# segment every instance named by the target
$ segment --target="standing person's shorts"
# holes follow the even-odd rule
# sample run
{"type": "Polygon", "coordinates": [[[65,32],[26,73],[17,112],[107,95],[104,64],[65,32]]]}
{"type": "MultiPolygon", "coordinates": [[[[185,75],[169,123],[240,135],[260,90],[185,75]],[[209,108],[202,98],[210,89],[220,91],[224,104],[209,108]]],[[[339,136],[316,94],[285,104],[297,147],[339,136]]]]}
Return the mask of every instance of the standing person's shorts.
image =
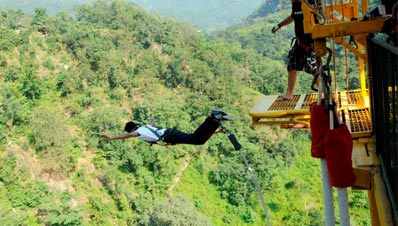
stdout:
{"type": "Polygon", "coordinates": [[[321,65],[321,58],[316,56],[312,46],[304,47],[306,46],[299,45],[297,39],[289,52],[287,70],[290,71],[295,70],[300,71],[304,71],[309,74],[316,75],[319,73],[319,68],[321,65]]]}

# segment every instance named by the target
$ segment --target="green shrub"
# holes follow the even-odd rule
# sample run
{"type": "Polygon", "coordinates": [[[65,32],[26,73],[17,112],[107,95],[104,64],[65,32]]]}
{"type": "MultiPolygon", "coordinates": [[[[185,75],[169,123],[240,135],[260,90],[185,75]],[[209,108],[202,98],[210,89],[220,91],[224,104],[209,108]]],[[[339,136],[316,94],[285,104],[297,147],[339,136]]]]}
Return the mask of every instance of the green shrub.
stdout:
{"type": "Polygon", "coordinates": [[[35,181],[30,181],[24,184],[20,183],[13,183],[7,186],[8,195],[13,206],[14,207],[18,207],[23,209],[30,208],[34,208],[41,204],[44,198],[48,193],[48,188],[44,183],[40,181],[34,180],[35,181]]]}

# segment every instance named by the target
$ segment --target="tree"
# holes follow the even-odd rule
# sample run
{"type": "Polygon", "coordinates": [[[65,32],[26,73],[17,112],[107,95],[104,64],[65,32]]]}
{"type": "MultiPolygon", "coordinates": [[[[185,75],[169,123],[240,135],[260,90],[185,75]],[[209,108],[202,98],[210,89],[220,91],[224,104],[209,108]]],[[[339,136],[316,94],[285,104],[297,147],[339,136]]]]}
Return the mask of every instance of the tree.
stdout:
{"type": "Polygon", "coordinates": [[[37,150],[41,150],[51,148],[59,148],[64,146],[70,135],[68,129],[67,124],[60,112],[57,108],[52,107],[48,106],[39,106],[34,109],[31,116],[30,125],[32,132],[33,139],[37,150]]]}
{"type": "Polygon", "coordinates": [[[14,48],[19,44],[21,43],[21,38],[16,33],[16,31],[10,29],[6,29],[2,27],[0,29],[0,34],[2,38],[0,41],[0,49],[3,51],[10,51],[14,48]]]}
{"type": "Polygon", "coordinates": [[[0,181],[6,185],[10,184],[18,180],[18,175],[15,169],[15,168],[17,164],[17,159],[15,155],[14,154],[10,154],[7,156],[1,157],[0,160],[0,181]]]}
{"type": "Polygon", "coordinates": [[[183,196],[176,196],[167,201],[157,204],[152,213],[151,211],[149,222],[143,225],[150,226],[168,226],[181,225],[200,226],[204,226],[211,225],[211,222],[205,217],[201,215],[196,212],[193,205],[190,200],[183,196]]]}
{"type": "Polygon", "coordinates": [[[23,100],[19,97],[18,92],[16,89],[12,89],[10,86],[4,85],[0,87],[0,122],[5,125],[11,126],[17,124],[17,125],[21,123],[25,120],[27,114],[27,110],[23,105],[23,100]]]}
{"type": "Polygon", "coordinates": [[[34,73],[35,72],[31,69],[28,69],[28,71],[26,71],[22,79],[21,90],[24,96],[29,99],[34,100],[39,100],[42,94],[42,88],[40,80],[34,73]]]}
{"type": "Polygon", "coordinates": [[[35,11],[35,13],[32,19],[32,26],[36,27],[37,31],[41,32],[43,34],[47,34],[48,30],[46,26],[46,19],[48,18],[46,9],[42,8],[36,8],[35,11]]]}
{"type": "Polygon", "coordinates": [[[249,200],[251,194],[254,190],[254,186],[253,186],[248,174],[245,170],[243,165],[238,162],[232,161],[224,158],[224,163],[219,164],[216,169],[211,172],[209,176],[210,182],[220,187],[220,195],[225,198],[233,205],[240,206],[240,205],[244,206],[249,200]]]}
{"type": "Polygon", "coordinates": [[[36,180],[32,181],[22,184],[22,183],[15,182],[11,184],[7,187],[9,194],[10,200],[14,208],[15,207],[28,208],[32,208],[36,207],[43,202],[43,198],[49,193],[47,186],[43,182],[36,180]]]}
{"type": "Polygon", "coordinates": [[[79,209],[80,208],[75,208],[71,207],[71,203],[72,195],[68,192],[63,192],[59,198],[59,202],[53,203],[51,205],[45,204],[40,205],[38,213],[39,217],[44,224],[49,225],[69,226],[82,225],[83,223],[83,218],[82,214],[79,209]]]}

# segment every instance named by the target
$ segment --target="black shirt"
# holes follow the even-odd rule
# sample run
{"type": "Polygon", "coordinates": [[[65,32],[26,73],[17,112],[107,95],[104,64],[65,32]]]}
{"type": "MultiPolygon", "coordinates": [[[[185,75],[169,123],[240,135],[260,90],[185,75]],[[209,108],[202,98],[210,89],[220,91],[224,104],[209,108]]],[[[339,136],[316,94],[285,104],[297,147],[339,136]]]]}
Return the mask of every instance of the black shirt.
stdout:
{"type": "Polygon", "coordinates": [[[301,2],[292,2],[292,13],[291,15],[294,20],[295,30],[295,34],[298,39],[303,43],[307,45],[309,45],[313,43],[313,40],[311,36],[311,33],[305,34],[304,31],[304,24],[303,20],[304,20],[303,12],[301,8],[302,3],[301,2]]]}

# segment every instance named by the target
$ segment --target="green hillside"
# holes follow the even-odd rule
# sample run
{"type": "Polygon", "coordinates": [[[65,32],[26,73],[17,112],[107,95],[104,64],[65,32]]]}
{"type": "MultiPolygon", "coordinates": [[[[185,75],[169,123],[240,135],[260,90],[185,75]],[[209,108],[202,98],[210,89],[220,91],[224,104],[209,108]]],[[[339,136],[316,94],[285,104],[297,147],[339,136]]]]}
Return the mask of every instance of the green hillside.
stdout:
{"type": "MultiPolygon", "coordinates": [[[[19,11],[2,10],[0,16],[0,220],[3,225],[217,225],[266,225],[258,197],[238,153],[233,148],[225,134],[216,134],[203,146],[180,145],[167,147],[153,146],[135,139],[106,142],[97,137],[100,132],[113,135],[121,133],[125,122],[132,119],[144,124],[155,116],[158,126],[175,127],[185,131],[193,131],[214,108],[220,108],[234,116],[234,121],[225,123],[226,127],[236,134],[259,181],[268,204],[272,225],[323,225],[323,212],[319,173],[319,161],[309,156],[309,132],[302,130],[283,130],[272,127],[251,127],[248,112],[265,94],[277,94],[283,92],[286,82],[286,74],[284,62],[262,54],[252,48],[243,48],[239,42],[218,39],[210,40],[189,25],[151,15],[134,5],[120,1],[97,1],[89,5],[78,7],[73,17],[67,13],[49,17],[44,10],[36,10],[33,16],[28,16],[19,11]]],[[[370,225],[366,193],[359,191],[349,191],[353,225],[370,225]]],[[[303,81],[298,90],[309,89],[303,81]]]]}

